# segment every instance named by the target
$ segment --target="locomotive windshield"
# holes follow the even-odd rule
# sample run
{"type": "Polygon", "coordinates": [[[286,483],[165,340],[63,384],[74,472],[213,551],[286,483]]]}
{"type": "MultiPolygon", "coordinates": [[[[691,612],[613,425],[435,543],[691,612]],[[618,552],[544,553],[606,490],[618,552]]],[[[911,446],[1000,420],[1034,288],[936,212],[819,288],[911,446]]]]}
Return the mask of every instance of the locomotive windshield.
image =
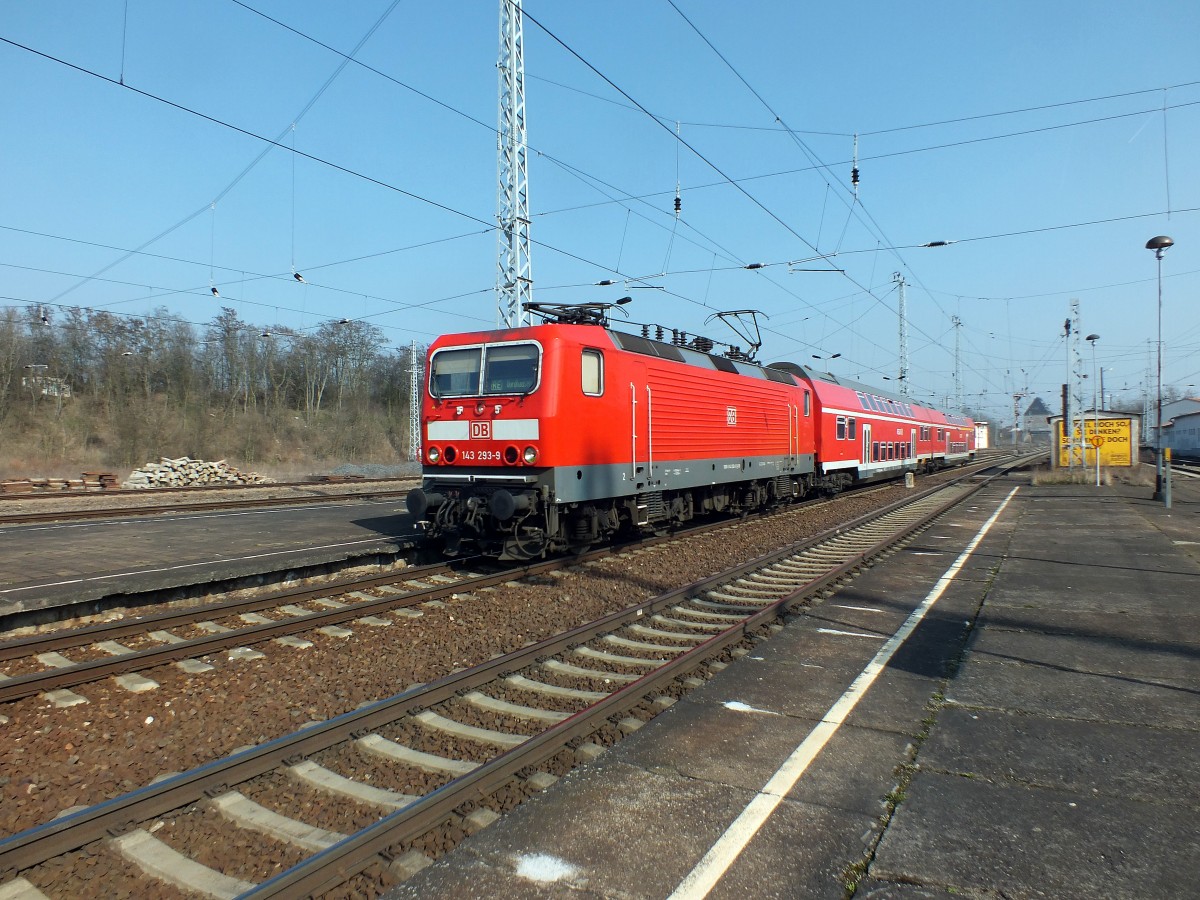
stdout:
{"type": "Polygon", "coordinates": [[[540,349],[535,343],[487,345],[479,347],[446,349],[436,352],[431,359],[430,391],[436,397],[455,397],[489,395],[529,394],[538,386],[540,349]]]}

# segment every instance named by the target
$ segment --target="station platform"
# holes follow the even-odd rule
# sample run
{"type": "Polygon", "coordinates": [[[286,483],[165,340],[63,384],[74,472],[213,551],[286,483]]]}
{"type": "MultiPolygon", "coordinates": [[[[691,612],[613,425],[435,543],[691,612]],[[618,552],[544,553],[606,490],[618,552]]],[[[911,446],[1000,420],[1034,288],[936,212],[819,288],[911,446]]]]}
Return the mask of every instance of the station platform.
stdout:
{"type": "Polygon", "coordinates": [[[392,564],[416,538],[411,518],[403,509],[403,498],[364,498],[237,510],[181,511],[175,513],[39,524],[0,525],[0,628],[9,622],[52,621],[65,609],[76,615],[99,613],[114,606],[157,603],[196,595],[204,591],[276,586],[304,578],[334,575],[350,567],[392,564]]]}
{"type": "Polygon", "coordinates": [[[1200,880],[1200,561],[1200,487],[1176,483],[1172,510],[1150,500],[1151,488],[1125,486],[1031,485],[1028,473],[1015,473],[942,518],[902,550],[864,572],[642,728],[388,893],[388,898],[436,898],[803,898],[1192,897],[1200,880]]]}

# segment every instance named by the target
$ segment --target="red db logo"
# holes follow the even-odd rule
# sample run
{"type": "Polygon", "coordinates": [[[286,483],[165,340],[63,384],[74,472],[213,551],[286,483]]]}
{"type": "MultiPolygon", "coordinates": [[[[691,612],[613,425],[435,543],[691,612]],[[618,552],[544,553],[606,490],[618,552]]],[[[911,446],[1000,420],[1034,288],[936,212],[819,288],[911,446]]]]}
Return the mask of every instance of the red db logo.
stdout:
{"type": "Polygon", "coordinates": [[[475,440],[490,440],[492,436],[491,422],[487,421],[472,421],[470,424],[470,439],[475,440]]]}

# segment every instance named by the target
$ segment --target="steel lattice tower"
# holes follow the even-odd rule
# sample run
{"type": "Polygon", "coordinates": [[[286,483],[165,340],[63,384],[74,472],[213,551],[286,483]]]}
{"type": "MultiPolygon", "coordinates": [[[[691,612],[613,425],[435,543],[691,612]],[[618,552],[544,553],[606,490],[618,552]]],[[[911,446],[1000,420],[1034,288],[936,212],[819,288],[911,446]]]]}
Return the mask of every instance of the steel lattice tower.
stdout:
{"type": "Polygon", "coordinates": [[[898,375],[900,396],[908,397],[910,393],[908,381],[909,367],[908,332],[907,310],[905,289],[906,283],[900,272],[894,273],[893,279],[898,285],[899,350],[899,368],[898,375]]]}
{"type": "Polygon", "coordinates": [[[415,340],[411,344],[410,350],[409,371],[410,388],[409,397],[409,411],[410,457],[418,463],[422,461],[420,418],[421,392],[423,381],[423,366],[418,354],[418,346],[415,340]]]}
{"type": "Polygon", "coordinates": [[[1080,303],[1079,299],[1072,299],[1070,303],[1071,317],[1071,331],[1068,338],[1069,377],[1069,387],[1071,411],[1071,421],[1065,426],[1070,428],[1071,436],[1069,451],[1071,455],[1071,465],[1083,465],[1086,455],[1082,430],[1084,404],[1083,387],[1083,358],[1081,352],[1080,303]],[[1076,427],[1077,421],[1079,434],[1076,427]]]}
{"type": "Polygon", "coordinates": [[[952,317],[952,324],[955,330],[954,375],[956,411],[960,413],[964,411],[964,403],[960,365],[961,359],[961,336],[962,320],[958,315],[952,317]]]}
{"type": "Polygon", "coordinates": [[[524,98],[523,23],[521,0],[500,0],[499,116],[498,141],[498,270],[496,287],[499,324],[510,328],[528,323],[528,315],[523,306],[533,297],[530,258],[525,102],[524,98]]]}

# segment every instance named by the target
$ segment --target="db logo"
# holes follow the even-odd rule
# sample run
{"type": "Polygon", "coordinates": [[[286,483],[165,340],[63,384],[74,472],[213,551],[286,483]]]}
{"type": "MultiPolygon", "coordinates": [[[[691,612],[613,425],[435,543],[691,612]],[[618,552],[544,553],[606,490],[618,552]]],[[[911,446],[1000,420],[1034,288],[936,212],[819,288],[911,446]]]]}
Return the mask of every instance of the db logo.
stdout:
{"type": "Polygon", "coordinates": [[[737,409],[734,407],[727,407],[726,416],[727,414],[727,425],[732,426],[736,426],[737,422],[737,409]]]}
{"type": "Polygon", "coordinates": [[[470,421],[470,439],[475,440],[490,440],[492,437],[491,421],[470,421]]]}

